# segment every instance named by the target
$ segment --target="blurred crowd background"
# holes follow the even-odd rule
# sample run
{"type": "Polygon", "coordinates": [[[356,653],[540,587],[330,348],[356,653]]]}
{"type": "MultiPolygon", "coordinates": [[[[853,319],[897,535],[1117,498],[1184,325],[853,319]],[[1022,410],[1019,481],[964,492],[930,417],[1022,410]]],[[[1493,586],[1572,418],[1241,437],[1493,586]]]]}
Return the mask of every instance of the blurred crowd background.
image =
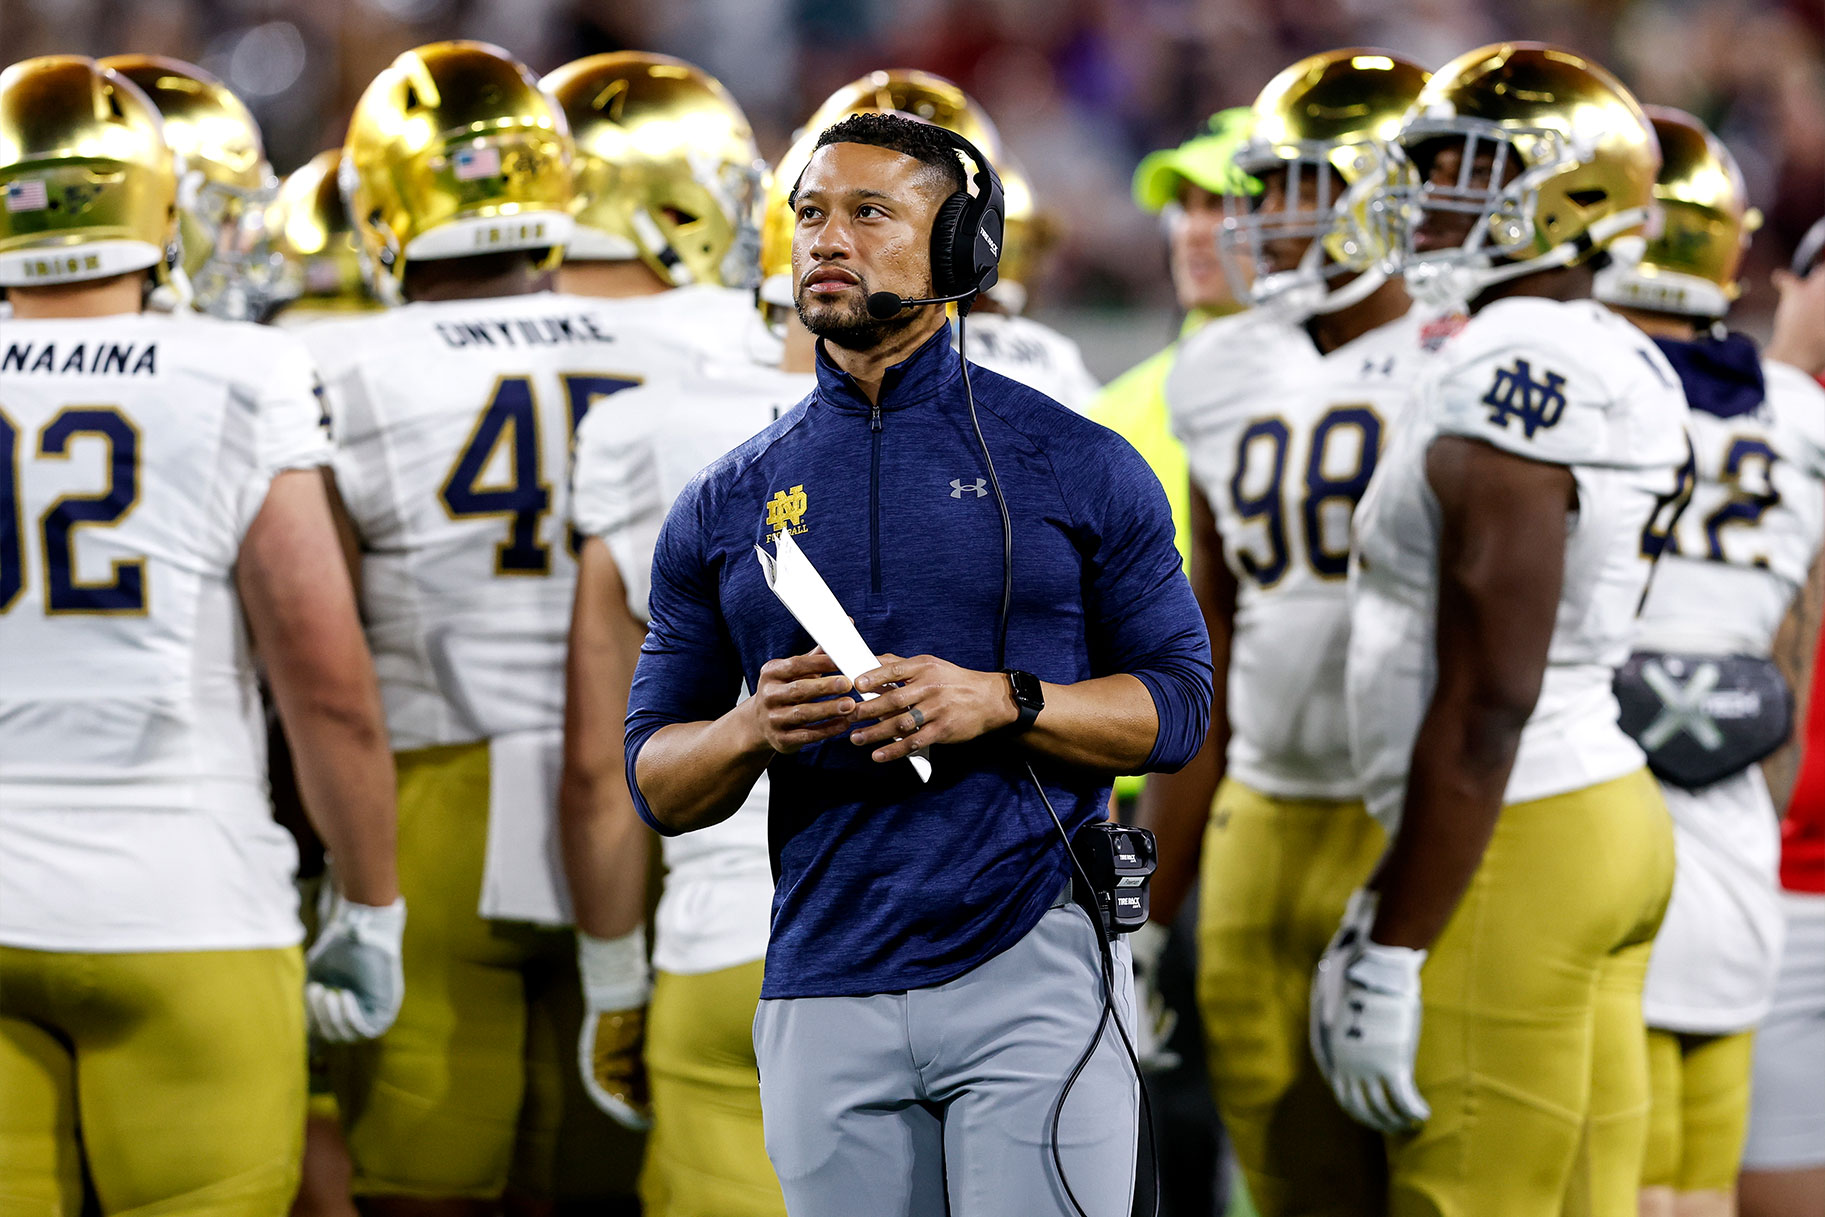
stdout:
{"type": "Polygon", "coordinates": [[[1058,226],[1059,243],[1036,289],[1034,312],[1081,340],[1092,369],[1105,379],[1164,342],[1175,326],[1158,223],[1131,203],[1129,176],[1147,150],[1179,142],[1216,108],[1247,103],[1278,69],[1311,52],[1353,44],[1387,47],[1434,66],[1469,47],[1506,37],[1550,40],[1582,50],[1619,73],[1643,100],[1686,108],[1713,126],[1736,153],[1767,222],[1752,248],[1736,327],[1764,334],[1773,296],[1766,277],[1825,208],[1825,0],[239,0],[0,0],[0,59],[56,52],[170,54],[220,74],[249,104],[263,123],[270,158],[281,175],[342,138],[345,116],[368,81],[400,50],[435,39],[469,36],[501,44],[540,72],[599,50],[652,49],[696,62],[723,80],[748,110],[765,155],[777,157],[795,128],[832,89],[876,67],[921,67],[955,79],[988,108],[1058,226]]]}

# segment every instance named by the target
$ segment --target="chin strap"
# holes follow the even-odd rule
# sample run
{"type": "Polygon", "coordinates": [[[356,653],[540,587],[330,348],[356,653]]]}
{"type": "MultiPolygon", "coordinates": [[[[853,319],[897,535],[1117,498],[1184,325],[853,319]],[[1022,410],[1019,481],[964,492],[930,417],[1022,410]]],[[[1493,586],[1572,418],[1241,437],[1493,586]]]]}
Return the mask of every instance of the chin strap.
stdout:
{"type": "Polygon", "coordinates": [[[1489,288],[1532,273],[1570,266],[1597,251],[1609,250],[1626,259],[1636,247],[1623,242],[1641,243],[1641,238],[1625,236],[1626,231],[1646,223],[1650,211],[1645,207],[1627,209],[1595,222],[1581,237],[1566,241],[1533,258],[1496,262],[1487,260],[1491,255],[1481,254],[1461,262],[1416,263],[1404,271],[1408,287],[1414,296],[1432,308],[1447,308],[1471,301],[1489,288]]]}

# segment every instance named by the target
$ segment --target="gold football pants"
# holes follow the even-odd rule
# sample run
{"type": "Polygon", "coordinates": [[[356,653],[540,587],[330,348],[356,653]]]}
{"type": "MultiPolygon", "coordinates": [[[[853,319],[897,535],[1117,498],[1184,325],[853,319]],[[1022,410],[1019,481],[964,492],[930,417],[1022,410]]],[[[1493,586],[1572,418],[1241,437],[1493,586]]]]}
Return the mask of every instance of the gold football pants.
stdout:
{"type": "Polygon", "coordinates": [[[1681,1192],[1734,1190],[1748,1128],[1754,1033],[1749,1032],[1721,1035],[1687,1034],[1654,1029],[1647,1036],[1652,1097],[1643,1185],[1666,1187],[1681,1192]]]}
{"type": "Polygon", "coordinates": [[[297,1188],[304,1126],[306,1080],[302,958],[299,949],[83,954],[0,947],[0,1217],[75,1217],[83,1209],[85,1167],[101,1211],[115,1217],[283,1217],[297,1188]]]}
{"type": "Polygon", "coordinates": [[[647,1217],[786,1217],[781,1189],[765,1150],[752,1028],[762,982],[763,962],[700,974],[657,973],[648,1022],[647,1060],[654,1115],[641,1182],[641,1195],[647,1217]]]}
{"type": "Polygon", "coordinates": [[[1651,945],[1670,896],[1673,872],[1672,828],[1656,783],[1643,769],[1616,780],[1555,797],[1504,807],[1481,866],[1422,970],[1423,1016],[1415,1079],[1433,1114],[1418,1132],[1389,1139],[1391,1212],[1396,1217],[1559,1217],[1563,1213],[1633,1217],[1646,1133],[1648,1086],[1641,992],[1651,945]]]}
{"type": "Polygon", "coordinates": [[[427,749],[397,754],[399,882],[408,907],[404,943],[405,995],[398,1019],[379,1041],[329,1049],[330,1069],[354,1165],[357,1195],[492,1198],[511,1190],[535,1198],[588,1200],[633,1193],[641,1142],[594,1107],[582,1089],[576,1058],[582,1009],[573,931],[484,919],[478,914],[489,805],[489,763],[486,743],[427,749]]]}
{"type": "Polygon", "coordinates": [[[1385,1153],[1381,1135],[1354,1122],[1339,1108],[1309,1051],[1308,1012],[1312,973],[1343,914],[1350,893],[1365,881],[1384,848],[1384,833],[1359,803],[1275,798],[1227,778],[1218,791],[1204,843],[1200,886],[1198,995],[1216,1104],[1261,1217],[1351,1217],[1383,1211],[1387,1184],[1385,1153]]]}

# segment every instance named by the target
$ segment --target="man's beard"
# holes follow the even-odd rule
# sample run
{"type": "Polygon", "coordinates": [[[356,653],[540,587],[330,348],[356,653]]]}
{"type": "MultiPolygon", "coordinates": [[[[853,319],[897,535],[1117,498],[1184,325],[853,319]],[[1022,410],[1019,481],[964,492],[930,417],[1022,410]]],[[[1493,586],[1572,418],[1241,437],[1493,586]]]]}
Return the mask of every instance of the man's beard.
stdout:
{"type": "Polygon", "coordinates": [[[918,314],[909,310],[904,310],[887,319],[878,319],[868,312],[866,302],[868,297],[866,285],[861,283],[856,296],[840,305],[824,304],[815,315],[806,307],[804,291],[799,293],[796,306],[801,321],[811,333],[844,349],[862,351],[880,345],[887,336],[911,324],[918,314]]]}

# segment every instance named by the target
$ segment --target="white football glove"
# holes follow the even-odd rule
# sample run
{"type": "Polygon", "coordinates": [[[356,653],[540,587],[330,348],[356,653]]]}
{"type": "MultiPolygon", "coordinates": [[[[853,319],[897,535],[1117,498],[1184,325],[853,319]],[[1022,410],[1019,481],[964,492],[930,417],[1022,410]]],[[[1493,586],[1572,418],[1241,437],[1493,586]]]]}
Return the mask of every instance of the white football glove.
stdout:
{"type": "Polygon", "coordinates": [[[393,1024],[403,1000],[402,939],[407,909],[402,897],[385,907],[362,905],[337,896],[330,899],[328,916],[306,958],[306,1002],[311,1028],[321,1039],[333,1043],[347,1043],[379,1037],[393,1024]]]}
{"type": "Polygon", "coordinates": [[[602,939],[582,931],[577,932],[578,957],[585,1008],[579,1044],[579,1068],[586,1093],[600,1109],[624,1127],[643,1131],[651,1126],[650,1096],[644,1062],[644,1023],[651,985],[643,927],[615,939],[602,939]]]}
{"type": "Polygon", "coordinates": [[[1150,921],[1128,936],[1133,964],[1134,995],[1138,1024],[1135,1030],[1134,1050],[1141,1068],[1149,1072],[1168,1072],[1180,1066],[1180,1057],[1165,1047],[1177,1025],[1177,1014],[1167,1006],[1156,985],[1159,962],[1170,934],[1166,927],[1150,921]]]}
{"type": "Polygon", "coordinates": [[[1311,1048],[1340,1105],[1358,1122],[1389,1134],[1407,1131],[1423,1123],[1431,1114],[1414,1081],[1414,1062],[1421,1024],[1421,968],[1427,956],[1426,951],[1380,945],[1368,938],[1378,902],[1377,894],[1361,889],[1352,895],[1342,923],[1317,966],[1313,984],[1310,1015],[1311,1048]]]}

